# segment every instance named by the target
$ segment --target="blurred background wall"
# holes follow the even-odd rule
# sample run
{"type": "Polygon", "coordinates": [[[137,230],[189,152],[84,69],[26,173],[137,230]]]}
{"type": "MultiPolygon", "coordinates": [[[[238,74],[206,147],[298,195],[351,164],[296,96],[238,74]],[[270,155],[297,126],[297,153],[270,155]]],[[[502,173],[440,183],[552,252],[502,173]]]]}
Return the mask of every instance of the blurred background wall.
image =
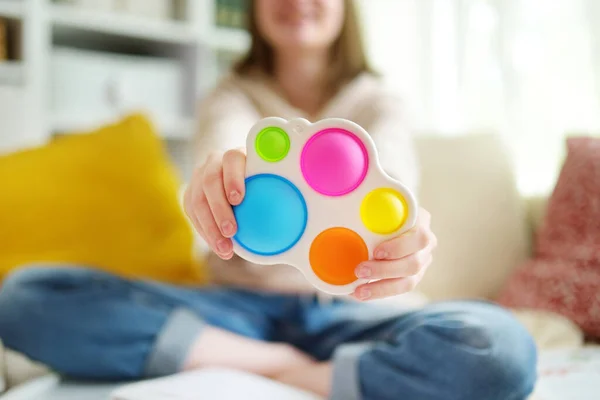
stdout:
{"type": "MultiPolygon", "coordinates": [[[[526,195],[545,193],[552,188],[564,153],[564,137],[570,134],[600,132],[600,24],[600,3],[596,0],[359,0],[368,51],[375,66],[394,89],[403,94],[418,134],[462,135],[485,130],[501,133],[513,150],[519,188],[526,195]]],[[[245,28],[246,2],[237,0],[0,0],[0,152],[4,153],[44,143],[56,133],[84,131],[109,122],[132,110],[145,110],[154,121],[179,165],[191,163],[188,142],[194,131],[196,104],[249,44],[245,28]]]]}

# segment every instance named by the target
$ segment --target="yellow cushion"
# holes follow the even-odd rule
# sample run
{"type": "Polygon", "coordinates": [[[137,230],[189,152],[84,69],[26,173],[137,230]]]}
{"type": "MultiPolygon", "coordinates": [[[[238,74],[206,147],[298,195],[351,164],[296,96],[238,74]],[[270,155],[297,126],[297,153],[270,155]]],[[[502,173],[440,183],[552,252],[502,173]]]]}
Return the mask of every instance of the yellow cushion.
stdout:
{"type": "Polygon", "coordinates": [[[193,257],[193,233],[179,203],[179,180],[160,139],[144,116],[135,114],[117,123],[89,133],[67,135],[55,139],[46,146],[0,157],[0,279],[17,266],[30,263],[73,263],[101,269],[121,276],[145,278],[177,284],[194,284],[204,281],[202,270],[193,257]]]}

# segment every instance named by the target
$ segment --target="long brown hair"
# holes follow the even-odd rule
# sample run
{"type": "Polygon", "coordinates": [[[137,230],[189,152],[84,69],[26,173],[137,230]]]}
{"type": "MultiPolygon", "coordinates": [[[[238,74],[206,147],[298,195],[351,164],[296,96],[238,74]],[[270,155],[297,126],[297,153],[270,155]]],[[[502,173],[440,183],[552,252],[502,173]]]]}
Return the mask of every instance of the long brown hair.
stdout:
{"type": "MultiPolygon", "coordinates": [[[[361,30],[356,8],[353,0],[344,0],[345,6],[345,16],[340,34],[331,47],[330,62],[330,68],[328,72],[326,85],[333,93],[342,86],[363,72],[373,72],[368,62],[362,39],[361,30]]],[[[245,75],[256,69],[272,77],[274,70],[274,50],[260,33],[257,23],[255,0],[247,0],[249,13],[248,20],[248,27],[251,37],[251,46],[248,52],[234,67],[234,71],[241,75],[245,75]]]]}

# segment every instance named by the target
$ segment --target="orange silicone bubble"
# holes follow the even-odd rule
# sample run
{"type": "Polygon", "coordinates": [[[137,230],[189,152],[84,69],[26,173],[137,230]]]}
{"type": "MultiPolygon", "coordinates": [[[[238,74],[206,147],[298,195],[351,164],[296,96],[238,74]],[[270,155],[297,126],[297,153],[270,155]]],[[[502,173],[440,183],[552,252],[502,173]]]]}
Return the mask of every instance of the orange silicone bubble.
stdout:
{"type": "Polygon", "coordinates": [[[353,282],[358,279],[355,274],[355,270],[361,262],[368,260],[368,249],[362,238],[355,232],[349,229],[337,227],[328,229],[322,232],[316,237],[311,245],[309,256],[310,265],[317,276],[325,282],[335,285],[345,285],[353,282]]]}

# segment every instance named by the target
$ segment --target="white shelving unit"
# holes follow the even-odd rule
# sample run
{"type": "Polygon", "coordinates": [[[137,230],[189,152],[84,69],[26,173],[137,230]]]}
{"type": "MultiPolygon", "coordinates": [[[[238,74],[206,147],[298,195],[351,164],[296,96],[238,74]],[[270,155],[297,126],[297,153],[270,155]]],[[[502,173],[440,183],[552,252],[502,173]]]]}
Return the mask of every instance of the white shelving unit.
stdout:
{"type": "Polygon", "coordinates": [[[250,37],[248,33],[244,31],[220,27],[215,27],[208,39],[208,45],[213,49],[219,51],[223,51],[235,53],[242,52],[248,48],[250,44],[250,37]]]}
{"type": "MultiPolygon", "coordinates": [[[[155,125],[170,146],[185,143],[194,132],[197,103],[219,77],[219,54],[242,54],[250,44],[249,35],[245,31],[220,27],[215,22],[215,0],[172,0],[177,7],[177,17],[161,19],[134,15],[118,11],[105,11],[88,9],[72,4],[50,0],[0,0],[0,18],[6,18],[20,25],[22,32],[21,37],[22,59],[0,63],[0,153],[42,143],[57,133],[86,131],[120,118],[124,114],[136,110],[116,103],[100,110],[93,108],[82,111],[80,106],[70,109],[56,104],[56,94],[70,92],[57,84],[53,62],[57,49],[69,48],[84,54],[106,54],[105,58],[98,59],[97,65],[109,65],[117,55],[132,57],[134,66],[136,56],[143,62],[151,60],[175,62],[181,69],[181,77],[177,95],[181,110],[149,113],[155,125]]],[[[98,90],[98,74],[89,74],[78,81],[74,70],[73,82],[77,82],[79,91],[98,90]]],[[[107,87],[102,93],[105,97],[111,89],[107,87]]],[[[116,72],[114,80],[120,79],[116,72]]]]}
{"type": "Polygon", "coordinates": [[[24,14],[25,7],[24,6],[23,1],[19,0],[4,0],[0,2],[0,17],[13,18],[21,18],[24,14]]]}
{"type": "Polygon", "coordinates": [[[7,62],[0,63],[0,85],[5,86],[15,85],[19,85],[23,83],[24,77],[24,67],[22,62],[18,61],[9,61],[7,62]]]}
{"type": "Polygon", "coordinates": [[[43,48],[40,42],[40,31],[42,27],[39,11],[40,0],[0,0],[0,16],[8,25],[9,29],[8,34],[17,35],[16,46],[19,50],[17,55],[12,54],[13,58],[0,63],[0,153],[37,145],[43,142],[47,136],[43,110],[43,75],[35,72],[42,69],[43,61],[43,48]]]}
{"type": "MultiPolygon", "coordinates": [[[[53,132],[68,132],[72,134],[83,133],[101,125],[105,124],[111,120],[119,117],[119,115],[102,113],[81,116],[81,115],[69,113],[53,113],[50,117],[50,125],[53,132]]],[[[195,120],[191,118],[178,117],[161,115],[156,116],[150,115],[153,123],[165,139],[170,140],[187,140],[193,131],[195,124],[195,120]]]]}
{"type": "Polygon", "coordinates": [[[51,20],[53,25],[71,28],[75,28],[93,32],[118,35],[128,38],[145,39],[158,42],[186,44],[194,44],[199,40],[192,26],[188,23],[176,21],[160,21],[147,18],[124,15],[113,12],[106,12],[81,9],[68,5],[60,4],[51,4],[51,20]]]}

